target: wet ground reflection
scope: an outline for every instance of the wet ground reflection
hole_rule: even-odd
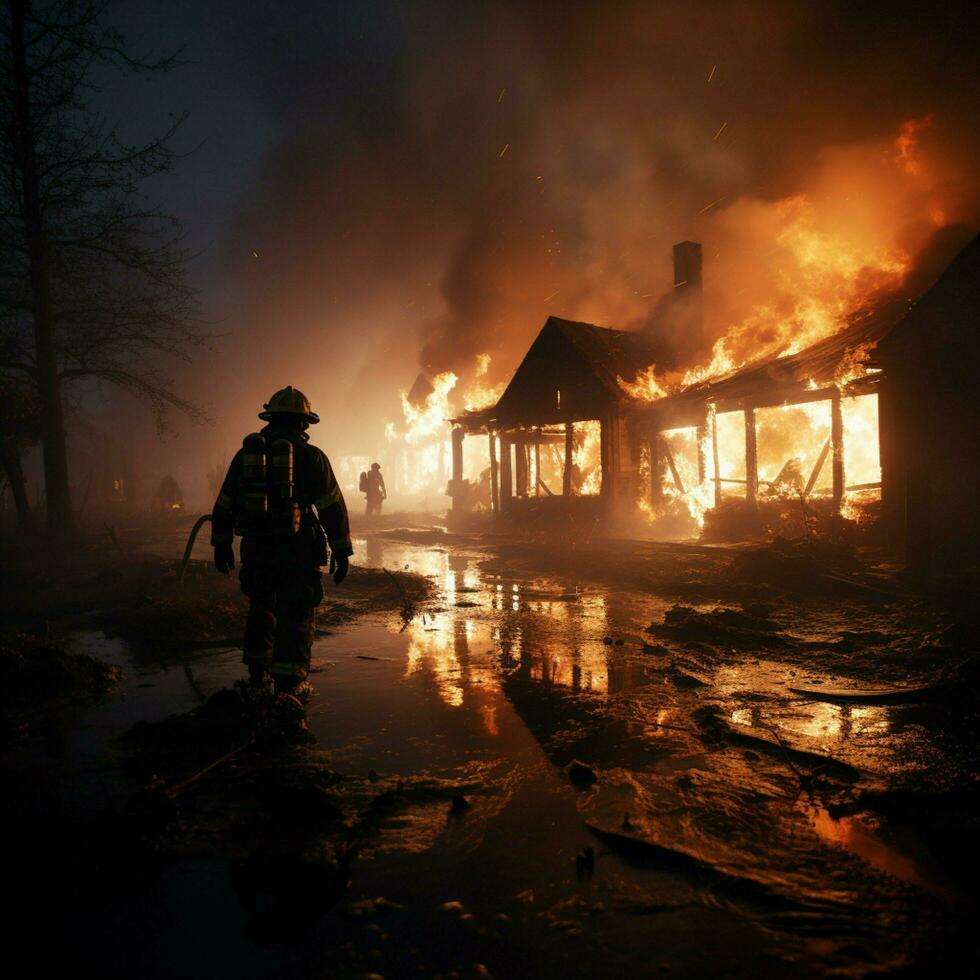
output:
[[[960,936],[962,891],[948,882],[920,840],[888,834],[866,813],[835,817],[812,797],[817,778],[845,797],[856,780],[870,784],[899,769],[928,768],[938,753],[911,707],[822,703],[792,694],[793,685],[835,683],[844,660],[828,655],[854,621],[854,611],[820,603],[751,616],[776,623],[757,645],[653,635],[645,628],[664,621],[674,599],[607,589],[574,576],[542,577],[482,549],[410,544],[372,534],[354,542],[357,553],[370,565],[429,576],[438,593],[407,626],[395,615],[381,612],[322,637],[315,644],[309,724],[334,768],[343,773],[465,781],[471,787],[464,814],[448,812],[444,801],[421,801],[382,823],[354,866],[350,896],[278,965],[289,975],[426,975],[488,963],[501,975],[602,975],[654,965],[663,975],[820,975],[901,965],[941,934]],[[127,722],[188,709],[240,674],[237,650],[210,651],[188,676],[178,669],[129,671],[121,697],[90,709],[62,756],[67,769],[104,752]],[[900,612],[866,619],[846,642],[858,647],[874,629],[888,642]],[[575,787],[561,770],[575,758],[595,768],[596,783]],[[594,872],[576,874],[576,856],[595,850]],[[401,910],[382,920],[372,911],[379,896]],[[716,604],[689,600],[694,611],[714,614]],[[151,941],[162,946],[174,939],[164,928]],[[342,601],[343,591],[327,587],[328,601]],[[167,883],[197,880],[200,868]],[[240,929],[240,916],[228,915],[229,929]],[[127,664],[122,648],[108,654]]]
[[[425,669],[436,679],[448,705],[461,706],[465,688],[477,683],[499,687],[498,652],[505,667],[518,665],[526,675],[544,683],[597,694],[615,692],[635,682],[623,657],[610,657],[610,648],[615,645],[610,607],[618,604],[602,590],[542,579],[526,580],[481,568],[486,556],[440,549],[418,550],[389,542],[375,543],[369,553],[381,563],[430,576],[440,586],[440,606],[409,625],[408,674]],[[649,600],[634,605],[631,618],[653,615],[664,608],[663,603]]]
[[[499,560],[450,548],[417,549],[390,541],[371,545],[371,554],[385,566],[427,573],[439,586],[439,599],[400,634],[392,624],[370,644],[381,660],[368,665],[371,680],[345,681],[340,669],[322,683],[325,719],[313,725],[341,765],[366,766],[379,758],[399,772],[420,764],[446,775],[480,763],[493,803],[479,802],[469,823],[467,852],[496,866],[515,860],[513,841],[502,834],[505,815],[549,771],[551,811],[564,814],[555,835],[569,851],[582,843],[583,826],[612,833],[601,866],[611,889],[605,900],[613,906],[631,900],[674,908],[707,905],[744,922],[756,921],[783,937],[766,947],[765,955],[792,956],[802,948],[828,966],[885,961],[896,943],[908,942],[922,889],[944,904],[953,892],[932,886],[927,856],[882,840],[872,822],[844,822],[807,806],[801,779],[824,755],[843,772],[885,773],[908,763],[917,735],[901,721],[903,708],[809,702],[788,691],[797,682],[825,682],[817,653],[807,661],[700,643],[656,643],[643,628],[662,619],[672,603],[659,597],[609,591],[583,582],[528,576]],[[813,644],[840,640],[842,616],[822,607],[793,618],[786,635]],[[718,706],[733,729],[761,742],[755,749],[707,745],[694,719],[703,707]],[[417,851],[420,832],[429,859],[449,844],[444,820],[418,819],[416,829],[396,828],[384,847]],[[574,757],[583,757],[601,773],[599,783],[585,792],[573,792],[559,770]],[[342,715],[380,716],[377,734],[344,740]],[[347,637],[326,639],[317,654],[329,658],[358,657]],[[525,887],[541,887],[535,858],[521,851]],[[665,855],[683,871],[664,880]],[[390,880],[378,873],[372,883],[390,888]],[[351,686],[364,693],[350,708]],[[802,753],[787,760],[784,743]]]

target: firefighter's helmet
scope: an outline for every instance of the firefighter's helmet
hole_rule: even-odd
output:
[[[302,417],[307,423],[314,424],[320,421],[319,416],[311,410],[310,402],[302,392],[292,386],[288,386],[276,392],[264,406],[264,411],[259,414],[259,418],[266,421],[271,421],[276,415],[289,415]]]

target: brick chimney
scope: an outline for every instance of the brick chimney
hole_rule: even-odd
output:
[[[682,321],[685,346],[692,350],[698,350],[704,345],[703,285],[702,280],[702,247],[700,243],[689,241],[684,241],[673,245],[674,283],[674,307]]]

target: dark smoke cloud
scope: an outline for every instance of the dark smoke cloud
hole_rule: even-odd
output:
[[[492,372],[507,373],[549,312],[619,326],[643,324],[671,283],[670,245],[688,237],[704,242],[708,305],[716,335],[764,292],[768,276],[762,236],[743,235],[741,214],[757,214],[745,202],[774,202],[818,180],[833,148],[887,146],[903,120],[933,114],[944,199],[956,202],[953,218],[976,228],[977,100],[975,70],[976,5],[809,3],[534,3],[253,5],[227,21],[244,83],[275,117],[280,136],[224,244],[225,272],[241,296],[242,315],[236,334],[243,362],[255,365],[255,395],[292,378],[375,429],[419,368],[471,373],[477,353],[493,355]],[[917,246],[929,236],[912,226],[899,234]]]

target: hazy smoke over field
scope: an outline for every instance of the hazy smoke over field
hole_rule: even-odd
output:
[[[314,13],[284,18],[240,12],[241,59],[256,66],[250,85],[274,106],[282,137],[268,157],[258,191],[245,203],[224,244],[228,276],[246,312],[234,335],[250,364],[255,396],[293,379],[337,422],[334,439],[370,443],[419,369],[471,374],[478,354],[491,354],[491,376],[506,376],[549,312],[605,325],[642,327],[671,285],[670,246],[685,238],[704,242],[708,342],[743,322],[736,344],[743,355],[767,339],[766,309],[778,316],[787,295],[800,288],[835,288],[801,278],[849,276],[848,282],[894,288],[901,278],[897,271],[942,231],[941,262],[968,234],[949,225],[976,227],[977,103],[971,38],[977,25],[969,6],[895,5],[883,16],[854,4],[739,4],[363,4],[322,23]],[[662,331],[686,358],[697,353],[664,322]]]

